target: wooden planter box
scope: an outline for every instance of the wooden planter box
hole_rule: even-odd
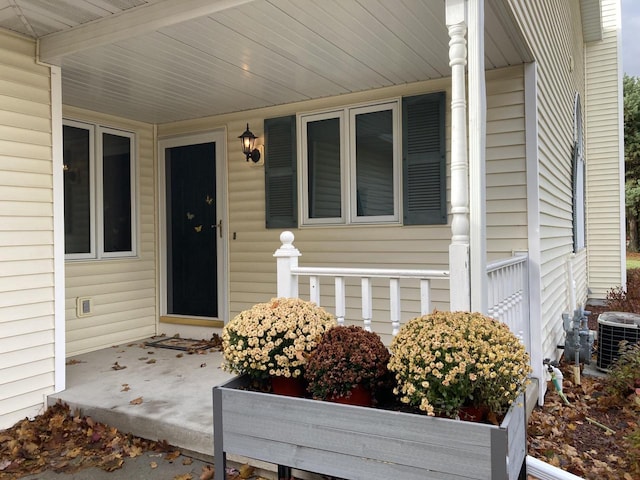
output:
[[[246,377],[237,377],[213,389],[215,478],[224,479],[225,458],[227,452],[298,469],[355,480],[376,480],[481,479],[492,480],[525,478],[526,432],[524,395],[515,403],[500,426],[438,418],[421,415],[256,392],[242,389],[247,383]]]

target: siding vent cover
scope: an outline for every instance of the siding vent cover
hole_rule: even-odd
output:
[[[620,355],[619,350],[619,342],[625,340],[631,343],[636,343],[640,342],[640,315],[626,312],[604,312],[598,316],[598,356],[597,365],[599,369],[606,370],[610,368],[611,364],[615,362]]]
[[[93,314],[93,299],[89,297],[78,297],[76,300],[76,313],[77,317],[84,317],[89,316]]]

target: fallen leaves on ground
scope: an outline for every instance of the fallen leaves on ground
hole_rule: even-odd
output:
[[[214,478],[214,474],[215,472],[214,467],[209,465],[204,465],[206,466],[203,466],[202,472],[199,480],[211,480]]]
[[[185,474],[180,474],[173,477],[173,480],[192,480],[193,478],[192,474],[190,473],[183,473]]]
[[[75,365],[81,363],[86,363],[86,362],[76,359],[68,359],[65,364],[68,366],[73,365]]]
[[[32,420],[25,419],[9,429],[0,431],[0,479],[12,479],[49,470],[61,473],[73,473],[85,468],[96,467],[106,471],[113,471],[121,468],[125,458],[142,456],[144,452],[168,452],[167,457],[177,451],[164,442],[150,441],[119,432],[117,429],[95,421],[90,417],[82,417],[77,413],[72,413],[67,405],[57,404]]]
[[[606,394],[604,378],[582,375],[580,385],[574,384],[570,366],[560,366],[564,374],[563,390],[571,405],[565,405],[551,385],[547,392],[544,406],[535,408],[528,425],[528,453],[539,459],[589,480],[640,480],[640,449],[629,441],[628,436],[639,428],[638,420],[640,412],[640,407],[633,398],[620,399]]]
[[[165,460],[172,462],[176,459],[181,455],[181,452],[178,450],[173,450],[175,451],[168,452],[165,456]]]

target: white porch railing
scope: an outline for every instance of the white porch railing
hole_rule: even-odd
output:
[[[431,290],[431,280],[444,279],[449,278],[449,272],[444,270],[385,269],[379,268],[302,267],[298,266],[298,258],[301,254],[293,245],[294,235],[290,232],[286,231],[281,234],[280,238],[282,245],[274,254],[278,261],[277,272],[278,283],[277,290],[277,297],[298,297],[299,277],[306,276],[309,280],[309,299],[321,306],[320,277],[332,277],[334,281],[335,315],[339,324],[344,324],[346,313],[346,278],[354,277],[360,279],[361,299],[361,311],[363,326],[366,330],[372,331],[373,306],[372,279],[377,278],[383,278],[388,280],[389,302],[389,315],[392,335],[396,335],[400,328],[402,309],[400,279],[413,279],[418,281],[420,294],[420,312],[415,312],[421,315],[432,311]]]
[[[344,324],[346,309],[346,296],[345,277],[355,277],[360,278],[361,286],[361,300],[363,327],[370,332],[373,313],[372,278],[386,278],[389,282],[389,307],[392,335],[396,335],[400,329],[401,308],[400,279],[415,279],[419,280],[420,296],[420,316],[431,311],[431,292],[430,280],[448,278],[448,271],[432,270],[341,268],[311,267],[291,267],[291,273],[297,276],[309,276],[310,300],[320,306],[320,277],[333,277],[335,286],[335,313],[338,324]]]
[[[431,281],[449,279],[449,272],[445,270],[392,269],[372,268],[306,267],[298,267],[298,258],[301,254],[293,245],[294,235],[286,230],[280,237],[282,245],[274,254],[278,263],[278,297],[298,297],[299,277],[309,277],[309,299],[317,304],[321,304],[320,277],[330,277],[334,278],[335,315],[339,324],[344,324],[346,313],[346,278],[353,277],[360,279],[362,320],[364,329],[372,330],[373,305],[372,278],[383,278],[388,280],[389,315],[392,335],[396,335],[400,327],[402,310],[400,280],[411,279],[418,280],[420,295],[420,311],[413,313],[422,315],[432,311]],[[528,349],[529,344],[527,278],[528,274],[528,258],[526,254],[519,254],[512,258],[488,264],[487,272],[489,299],[489,310],[488,315],[506,323],[512,331],[521,337]]]
[[[488,308],[487,315],[508,325],[512,332],[521,338],[527,349],[530,353],[529,319],[528,286],[528,254],[524,252],[507,259],[494,262],[487,265],[488,295]]]

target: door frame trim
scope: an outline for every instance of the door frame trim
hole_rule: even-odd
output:
[[[188,325],[202,325],[203,321],[210,322],[211,327],[217,323],[226,321],[229,317],[228,284],[229,265],[228,258],[228,241],[227,228],[228,224],[227,185],[227,151],[226,147],[227,133],[225,128],[199,133],[181,135],[158,139],[158,173],[157,177],[158,205],[158,224],[159,308],[159,318],[183,319],[179,322]],[[222,234],[218,233],[217,252],[218,317],[207,317],[167,314],[167,262],[166,179],[165,149],[174,147],[192,145],[201,143],[215,143],[216,163],[216,217],[221,223]]]

